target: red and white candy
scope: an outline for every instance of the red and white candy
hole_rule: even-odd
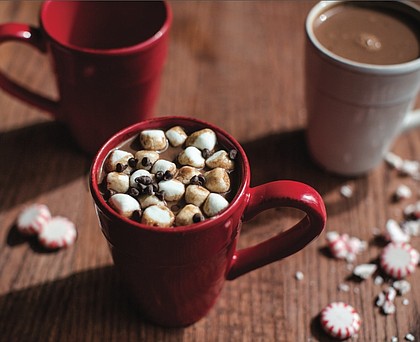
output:
[[[345,259],[349,262],[353,262],[357,254],[359,254],[366,249],[366,242],[362,241],[355,237],[351,237],[347,234],[340,234],[334,231],[326,233],[326,241],[327,239],[329,249],[334,258],[341,259]]]
[[[17,219],[16,226],[19,232],[25,235],[34,235],[39,234],[45,224],[51,219],[51,214],[47,206],[42,204],[33,204],[33,205],[26,207],[19,215]]]
[[[321,324],[326,333],[335,338],[343,340],[351,337],[357,333],[360,329],[361,323],[361,319],[359,315],[355,309],[351,305],[341,302],[333,302],[326,306],[321,312],[320,321],[321,319]]]
[[[50,249],[54,249],[63,248],[72,245],[75,241],[77,235],[75,225],[71,221],[64,217],[58,216],[51,218],[44,226],[38,237],[40,242],[45,248]]]
[[[404,278],[414,272],[419,262],[419,253],[408,243],[399,242],[397,243],[390,243],[386,246],[382,252],[380,259],[380,264],[383,270],[389,275],[394,278],[399,279]]]

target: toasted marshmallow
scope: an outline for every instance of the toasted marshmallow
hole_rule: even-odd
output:
[[[179,211],[175,218],[175,225],[178,226],[182,226],[189,225],[195,223],[201,222],[204,218],[202,214],[200,209],[196,206],[191,204],[188,204]]]
[[[189,146],[178,155],[178,160],[181,165],[187,165],[192,166],[198,168],[203,168],[205,165],[205,160],[202,156],[201,151],[197,148],[193,146]]]
[[[204,201],[203,210],[204,212],[207,216],[212,217],[218,214],[228,207],[229,203],[222,195],[214,193],[210,193],[205,202]]]
[[[132,168],[128,165],[128,161],[129,159],[134,158],[133,154],[129,152],[117,149],[114,149],[108,156],[105,163],[104,167],[106,172],[110,172],[114,171],[123,172],[128,174],[131,172]],[[122,170],[117,170],[118,167],[122,168]],[[120,164],[119,166],[117,165]]]
[[[211,192],[204,187],[199,185],[190,185],[186,187],[185,196],[185,201],[188,203],[193,204],[196,206],[200,207],[204,202],[207,198],[210,193]]]
[[[129,195],[125,194],[113,194],[115,195],[111,196],[108,202],[111,207],[115,210],[121,215],[125,217],[131,217],[135,211],[139,211],[140,209],[140,205],[138,201]]]
[[[165,180],[158,183],[159,191],[162,191],[165,201],[171,202],[172,201],[177,201],[181,199],[185,192],[185,187],[183,183],[175,179],[170,179],[172,180]]]
[[[229,158],[229,154],[224,150],[221,150],[216,152],[212,155],[206,160],[206,164],[208,167],[213,169],[219,167],[228,170],[233,170],[234,168],[234,161]]]
[[[175,178],[181,182],[186,185],[190,183],[191,178],[194,176],[198,176],[200,173],[201,172],[197,169],[193,167],[189,166],[184,166],[179,169],[177,174]]]
[[[142,176],[143,176],[149,177],[152,182],[153,182],[155,176],[146,170],[142,169],[139,170],[137,170],[133,173],[130,176],[129,186],[138,188],[138,181],[136,181],[136,179]]]
[[[153,195],[141,195],[138,199],[142,208],[144,209],[150,206],[155,205],[159,205],[164,206],[165,204],[165,202],[159,199],[157,196]]]
[[[228,174],[225,169],[221,168],[216,168],[214,169],[209,171],[204,174],[205,180],[206,178],[205,187],[212,192],[221,193],[223,193],[229,191],[230,187],[230,179]]]
[[[145,130],[141,132],[139,137],[141,145],[142,145],[144,149],[149,150],[159,151],[164,150],[167,146],[167,140],[165,136],[165,133],[161,130],[156,130],[153,129],[149,130]]]
[[[188,137],[183,128],[179,126],[175,126],[167,130],[165,134],[170,144],[175,147],[181,146],[185,141]]]
[[[196,147],[201,150],[207,149],[211,152],[213,150],[217,142],[217,138],[215,132],[210,129],[206,128],[201,130],[200,130],[193,133],[187,138],[186,142],[186,146],[192,146]]]
[[[153,165],[151,172],[155,174],[160,171],[164,173],[168,171],[173,175],[174,175],[177,169],[176,165],[173,163],[169,161],[162,159],[158,159]]]
[[[173,213],[170,209],[165,206],[156,205],[152,205],[145,209],[142,216],[141,222],[147,225],[165,228],[170,227],[173,225],[175,217]]]
[[[115,172],[109,172],[106,178],[106,181],[107,189],[110,190],[114,191],[118,193],[125,193],[129,188],[129,176],[126,174],[113,171]]]
[[[155,151],[145,150],[140,150],[135,153],[135,159],[137,159],[137,169],[142,169],[149,170],[151,169],[153,164],[159,159],[159,153]]]

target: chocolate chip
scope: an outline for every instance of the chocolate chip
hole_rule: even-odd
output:
[[[142,212],[141,209],[139,210],[135,210],[132,214],[132,219],[136,221],[140,222],[141,216],[142,216]]]
[[[173,177],[172,173],[168,170],[163,174],[163,180],[171,180]]]
[[[112,190],[108,189],[106,190],[105,191],[103,195],[105,200],[109,200],[111,196],[115,194],[116,192]]]
[[[139,184],[148,185],[152,183],[152,179],[148,176],[144,175],[142,176],[136,177],[134,180],[135,182]]]
[[[205,182],[205,180],[204,176],[200,174],[201,175],[194,175],[190,180],[190,184],[203,186]]]
[[[128,193],[127,191],[128,195],[129,195],[133,197],[138,197],[140,195],[140,191],[136,188],[131,187],[130,189],[129,187]]]
[[[208,158],[212,155],[212,153],[209,149],[205,148],[204,148],[201,153],[203,158],[207,159]]]
[[[155,175],[156,181],[158,182],[162,180],[163,179],[164,173],[161,171],[157,171]]]
[[[134,158],[130,158],[128,161],[128,165],[133,168],[135,168],[137,164],[138,160]]]
[[[129,165],[118,163],[116,165],[116,171],[119,172],[123,172],[128,166]]]
[[[146,167],[151,166],[152,163],[151,162],[149,158],[148,157],[144,157],[141,161],[142,166]]]
[[[148,195],[153,195],[154,193],[154,189],[152,184],[151,184],[147,185],[147,186],[145,190],[145,193]]]
[[[236,149],[233,149],[229,151],[229,158],[232,160],[236,159],[238,152]]]
[[[162,191],[155,191],[155,195],[160,201],[164,201],[164,192]]]
[[[203,217],[200,213],[195,213],[192,218],[192,221],[195,223],[201,222],[204,218]]]

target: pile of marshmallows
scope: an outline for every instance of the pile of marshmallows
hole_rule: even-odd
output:
[[[106,174],[103,181],[103,185],[105,189],[104,197],[112,208],[121,215],[147,225],[164,228],[178,226],[183,226],[199,222],[221,213],[229,204],[226,195],[231,189],[230,174],[234,169],[237,150],[216,149],[218,145],[216,133],[207,127],[188,135],[182,127],[176,126],[165,131],[158,129],[143,130],[139,134],[138,138],[142,149],[133,153],[120,149],[113,149],[105,161],[103,168]],[[176,153],[175,160],[168,160],[161,158],[163,153],[170,156],[172,148]]]

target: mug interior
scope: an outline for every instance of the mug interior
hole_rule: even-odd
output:
[[[168,5],[162,1],[47,1],[43,6],[41,12],[41,22],[46,32],[54,39],[63,45],[74,48],[97,50],[112,50],[125,48],[143,43],[156,37],[168,24],[170,17]]]
[[[329,11],[333,13],[335,7],[339,6],[344,3],[355,3],[360,5],[359,1],[347,1],[339,0],[337,1],[321,1],[315,5],[307,15],[305,26],[307,36],[309,40],[322,54],[326,58],[332,62],[344,65],[348,68],[358,71],[379,74],[397,74],[403,72],[410,72],[420,68],[420,58],[397,64],[387,64],[383,65],[377,64],[371,64],[352,60],[334,53],[325,47],[318,39],[314,31],[315,26],[320,24],[324,19],[321,18],[323,14]],[[387,11],[397,11],[401,14],[411,18],[413,22],[418,22],[420,25],[420,9],[416,4],[409,2],[397,1],[375,1],[363,2],[364,7],[368,3],[374,4]]]
[[[91,168],[89,181],[92,195],[97,206],[111,218],[124,221],[130,225],[149,230],[156,230],[160,232],[174,232],[203,229],[214,224],[215,221],[222,220],[226,216],[231,215],[231,211],[240,210],[241,202],[240,198],[244,197],[250,182],[249,164],[245,152],[239,143],[231,136],[226,132],[216,126],[204,121],[196,119],[184,117],[170,116],[146,120],[133,125],[117,133],[107,141],[97,154],[94,160]],[[103,175],[103,165],[107,157],[112,150],[127,143],[130,140],[137,136],[142,130],[149,129],[159,129],[166,130],[174,126],[181,126],[189,133],[205,128],[210,128],[216,133],[218,144],[225,149],[236,149],[238,154],[235,160],[237,179],[232,179],[232,188],[237,192],[233,196],[227,209],[220,214],[201,222],[186,226],[175,227],[174,229],[168,229],[158,228],[139,223],[118,214],[107,204],[100,190],[100,185]]]

